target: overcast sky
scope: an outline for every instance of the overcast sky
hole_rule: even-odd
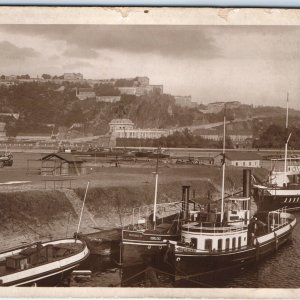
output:
[[[5,75],[14,74],[28,74],[34,76],[46,73],[53,75],[61,75],[65,72],[81,72],[85,78],[119,78],[141,76],[149,76],[151,84],[163,84],[166,93],[177,95],[192,95],[193,100],[204,103],[216,101],[237,101],[257,105],[272,105],[285,106],[286,92],[290,93],[290,106],[300,110],[300,27],[282,26],[271,26],[267,27],[255,26],[147,26],[49,25],[0,25],[0,73]]]

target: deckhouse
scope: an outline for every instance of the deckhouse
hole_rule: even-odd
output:
[[[199,252],[203,251],[206,252],[227,251],[241,248],[247,245],[248,227],[250,219],[250,206],[249,208],[250,198],[244,197],[237,198],[229,198],[226,203],[227,207],[225,217],[221,224],[221,217],[220,212],[213,211],[203,212],[190,212],[190,219],[194,220],[194,222],[189,222],[182,226],[182,238],[181,242],[185,245],[189,245],[195,252]]]

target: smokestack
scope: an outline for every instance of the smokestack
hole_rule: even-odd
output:
[[[251,194],[251,169],[243,169],[243,197],[249,198]],[[245,209],[246,207],[246,201],[243,208]]]
[[[182,186],[182,203],[183,219],[186,220],[187,220],[188,216],[189,200],[189,194],[190,186]]]
[[[183,213],[186,209],[185,208],[185,203],[186,193],[185,186],[182,186],[182,211]]]

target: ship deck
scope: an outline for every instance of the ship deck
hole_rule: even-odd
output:
[[[6,259],[1,261],[0,262],[0,277],[3,276],[19,272],[25,270],[32,269],[36,267],[48,264],[74,255],[78,253],[84,249],[84,244],[78,243],[60,243],[54,245],[55,249],[55,257],[30,265],[25,269],[15,268],[10,268],[6,266]],[[15,257],[25,258],[28,257],[26,253],[31,253],[31,254],[37,251],[37,249],[33,247],[24,247],[26,248],[22,248],[19,254],[13,254],[9,256],[6,257],[9,258],[14,256]],[[69,253],[65,256],[64,253]],[[23,254],[22,255],[23,250],[25,253]],[[15,251],[17,250],[16,248]]]

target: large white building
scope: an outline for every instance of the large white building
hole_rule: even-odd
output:
[[[2,138],[6,137],[6,132],[5,128],[6,124],[5,122],[0,122],[0,138]]]
[[[136,95],[137,91],[137,87],[118,87],[119,91],[120,91],[121,95]]]
[[[113,119],[109,124],[110,128],[110,132],[114,138],[127,138],[148,139],[157,139],[163,136],[166,136],[170,134],[169,130],[161,129],[146,129],[134,128],[134,124],[131,120],[127,119]]]
[[[111,133],[115,132],[119,130],[123,131],[126,130],[132,130],[134,128],[134,124],[131,120],[127,119],[114,119],[109,123],[110,131]]]
[[[192,102],[192,97],[190,96],[174,96],[175,102],[175,104],[182,107],[195,108],[199,105],[198,104],[197,102]]]
[[[149,78],[145,76],[143,77],[137,77],[136,79],[140,86],[148,86],[150,82]]]
[[[167,136],[169,133],[169,131],[164,129],[131,129],[129,130],[117,130],[113,133],[115,134],[117,138],[127,138],[146,139],[157,139],[163,136]]]
[[[207,104],[207,105],[206,109],[202,110],[200,110],[204,113],[218,113],[222,111],[224,108],[226,103],[226,108],[229,109],[233,109],[237,108],[241,106],[241,103],[238,101],[231,101],[229,102],[215,102]]]

